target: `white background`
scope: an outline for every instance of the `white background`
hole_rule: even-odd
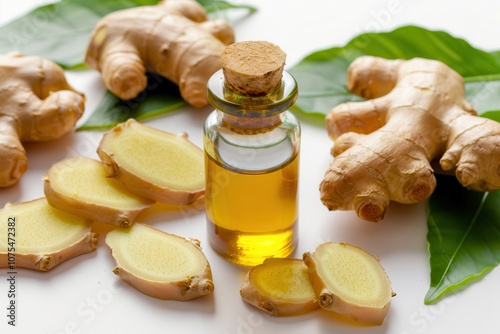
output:
[[[265,315],[242,301],[239,295],[239,287],[247,270],[224,261],[211,250],[207,243],[203,204],[181,209],[160,204],[140,217],[142,221],[169,232],[199,239],[212,267],[216,289],[213,295],[188,302],[163,301],[146,296],[120,281],[112,272],[114,263],[102,237],[96,252],[75,258],[46,273],[18,269],[18,302],[17,327],[7,326],[7,294],[6,269],[0,270],[0,333],[217,333],[223,334],[246,333],[383,333],[398,334],[431,333],[498,333],[500,329],[500,271],[495,269],[470,287],[434,305],[425,306],[423,300],[429,285],[429,274],[425,204],[405,205],[392,204],[385,219],[377,224],[361,221],[351,212],[329,212],[319,201],[318,186],[331,159],[329,154],[331,143],[323,128],[302,121],[299,244],[294,256],[298,257],[325,241],[343,241],[356,244],[379,256],[397,293],[383,326],[363,326],[327,312],[318,310],[304,316],[277,318]],[[433,29],[442,29],[467,40],[473,45],[488,50],[499,49],[500,1],[405,1],[401,0],[371,1],[351,0],[347,1],[307,0],[282,1],[246,0],[242,2],[258,6],[258,12],[235,23],[237,40],[267,40],[278,44],[288,55],[287,67],[292,66],[308,53],[330,46],[341,46],[358,33],[365,31],[384,31],[408,24],[414,24]],[[0,191],[0,204],[29,200],[43,196],[41,178],[51,164],[67,156],[76,155],[97,158],[96,149],[103,132],[76,132],[54,142],[26,144],[30,168],[18,185]],[[205,117],[212,110],[208,107],[200,110],[189,108],[145,123],[172,132],[187,132],[194,143],[202,147],[202,128]],[[104,91],[97,72],[68,72],[69,83],[87,95],[85,119],[92,113]],[[42,2],[0,0],[0,24]]]

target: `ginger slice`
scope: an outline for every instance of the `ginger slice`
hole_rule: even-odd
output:
[[[152,205],[153,201],[141,197],[128,191],[121,183],[114,179],[106,177],[104,165],[97,160],[80,157],[72,157],[61,160],[50,167],[44,178],[44,189],[48,202],[56,208],[96,221],[124,227],[128,226],[134,222],[136,216],[142,211]]]
[[[266,312],[276,316],[287,316],[303,314],[318,308],[319,307],[315,291],[309,278],[308,268],[301,259],[272,258],[264,260],[263,264],[255,266],[247,273],[240,292],[242,298],[247,302]]]
[[[59,210],[49,205],[44,197],[35,200],[13,204],[7,203],[4,208],[0,210],[0,235],[0,268],[26,268],[44,272],[67,260],[82,254],[93,251],[97,248],[98,235],[91,231],[91,222],[85,219]]]
[[[210,266],[200,247],[199,241],[182,237],[164,232],[144,224],[137,223],[128,228],[118,228],[108,233],[105,241],[110,248],[117,265],[113,271],[122,279],[143,293],[158,299],[185,301],[212,293],[214,288]]]
[[[166,203],[183,205],[192,203],[205,194],[204,164],[203,151],[188,140],[186,134],[176,135],[141,124],[131,118],[126,122],[120,124],[104,134],[97,152],[107,169],[108,176],[112,176],[121,182],[131,191],[147,198]]]
[[[378,258],[370,254],[361,248],[347,243],[340,243],[328,242],[318,246],[314,253],[304,253],[304,261],[309,269],[311,281],[319,297],[319,304],[321,308],[342,314],[360,322],[378,325],[382,324],[389,310],[391,298],[394,294],[389,279],[380,263]]]

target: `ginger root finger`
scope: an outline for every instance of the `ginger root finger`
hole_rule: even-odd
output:
[[[383,97],[375,99],[359,102],[348,102],[338,105],[335,109],[335,113],[329,113],[326,117],[326,128],[330,137],[335,141],[340,135],[352,132],[363,134],[368,134],[378,129],[384,125],[389,105],[388,101]]]
[[[0,131],[2,138],[0,146],[0,187],[8,187],[18,182],[27,168],[27,162],[26,153],[21,143],[29,141],[41,141],[57,139],[70,131],[84,112],[84,96],[72,88],[66,80],[63,69],[51,62],[40,57],[26,57],[19,53],[10,53],[6,55],[0,55],[0,118]]]
[[[8,235],[7,231],[12,231],[15,235],[15,267],[32,269],[39,271],[47,271],[59,264],[69,259],[95,250],[97,246],[98,236],[91,231],[92,222],[83,218],[61,211],[49,205],[44,197],[32,201],[10,204],[6,204],[4,208],[0,210],[0,227],[5,233],[0,233],[0,268],[9,268],[9,262],[8,242],[12,242],[7,239]],[[13,229],[8,230],[9,226]]]
[[[209,21],[201,22],[200,26],[205,30],[211,33],[215,37],[221,41],[224,45],[228,45],[234,43],[234,34],[233,30],[229,24],[225,21],[219,20],[213,20]]]
[[[453,120],[450,125],[451,129],[447,144],[447,149],[440,159],[440,164],[444,171],[455,170],[456,177],[462,185],[476,191],[490,191],[500,189],[500,123],[486,118],[475,117],[468,114],[462,114],[464,115]]]
[[[33,114],[33,116],[25,119],[25,124],[32,129],[31,133],[26,132],[22,133],[22,140],[29,141],[40,141],[53,140],[59,138],[71,130],[81,116],[84,108],[84,98],[79,94],[72,91],[65,90],[52,93],[42,101],[39,108],[39,112]]]
[[[112,51],[102,56],[107,60],[102,65],[101,70],[102,76],[102,80],[105,86],[114,94],[125,100],[131,99],[135,97],[147,87],[146,67],[139,55],[137,50],[132,46],[126,44],[119,51],[116,46]],[[129,46],[129,49],[124,48]]]
[[[352,66],[348,67],[347,89],[353,93],[366,99],[373,99],[384,96],[390,92],[395,87],[399,74],[399,68],[402,64],[402,60],[395,60],[387,61],[386,59],[375,57],[359,57]]]
[[[209,77],[220,68],[220,55],[224,47],[234,41],[234,31],[228,23],[216,20],[207,23],[206,14],[202,6],[192,0],[167,0],[155,6],[143,6],[117,11],[104,17],[94,29],[87,49],[85,61],[91,67],[102,72],[102,79],[108,89],[122,99],[130,99],[135,97],[147,87],[146,71],[155,72],[178,85],[182,96],[187,102],[196,107],[208,105],[205,88]]]
[[[28,165],[26,152],[19,138],[17,130],[16,122],[11,116],[0,116],[0,156],[2,157],[0,160],[0,187],[6,187],[14,185],[22,176],[26,170]]]
[[[419,202],[430,196],[436,184],[432,169],[428,162],[428,155],[421,147],[428,142],[421,137],[421,142],[408,140],[404,137],[406,130],[396,120],[369,135],[359,135],[351,146],[339,152],[334,149],[334,153],[341,153],[334,157],[334,161],[330,165],[320,186],[320,194],[322,202],[331,210],[355,210],[359,217],[365,220],[376,222],[382,220],[391,199],[406,204]],[[392,145],[380,146],[380,143],[392,143]],[[401,152],[397,155],[393,155],[396,148]],[[341,148],[346,142],[339,142]],[[338,140],[345,140],[342,135]]]
[[[355,210],[362,219],[379,222],[383,218],[389,202],[414,203],[425,200],[434,190],[436,181],[430,162],[439,160],[443,171],[454,171],[459,181],[469,189],[487,191],[500,189],[500,123],[477,116],[471,105],[466,101],[463,77],[444,64],[437,61],[417,58],[408,61],[390,60],[368,56],[364,56],[355,60],[349,67],[348,75],[349,89],[363,97],[374,99],[362,102],[343,104],[332,109],[327,118],[327,130],[331,137],[336,140],[333,148],[334,159],[327,171],[320,187],[322,202],[332,210]],[[348,135],[350,131],[365,135]]]
[[[193,0],[162,0],[159,4],[163,9],[176,11],[178,12],[187,18],[195,22],[201,23],[207,21],[207,14],[205,10],[202,6],[197,3],[193,4]]]

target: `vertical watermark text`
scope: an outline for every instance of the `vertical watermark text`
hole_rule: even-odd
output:
[[[16,326],[17,316],[17,282],[16,259],[16,242],[17,232],[16,225],[17,221],[15,217],[8,217],[7,228],[7,247],[8,263],[7,280],[8,284],[7,295],[8,300],[6,309],[7,323],[12,326]]]

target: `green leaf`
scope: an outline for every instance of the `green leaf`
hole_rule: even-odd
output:
[[[86,47],[92,31],[97,22],[105,15],[118,10],[145,5],[154,5],[160,0],[63,0],[52,4],[45,5],[35,9],[27,14],[0,27],[0,54],[12,51],[19,51],[27,55],[37,55],[50,59],[66,69],[75,69],[84,68],[84,58]],[[235,5],[226,1],[212,0],[198,0],[201,4],[207,6],[207,12],[211,12],[232,9],[246,9],[252,14],[257,8],[246,5]]]
[[[90,117],[78,130],[98,130],[107,129],[130,118],[133,118],[139,121],[179,109],[188,105],[181,97],[178,88],[167,80],[153,74],[149,74],[148,87],[139,97],[129,101],[125,101],[120,99],[108,91],[105,94],[103,98]],[[243,9],[247,10],[251,13],[255,11],[255,7],[244,5],[234,5],[225,1],[213,0],[198,0],[199,3],[206,7],[207,12],[214,12],[218,10],[237,9]],[[156,85],[158,80],[163,80],[162,84],[152,90],[150,85]],[[153,83],[150,82],[153,77]]]
[[[475,48],[462,39],[456,38],[443,31],[432,31],[414,26],[405,26],[390,32],[380,33],[368,33],[357,36],[342,47],[335,47],[318,51],[306,57],[288,71],[296,78],[299,85],[299,97],[293,109],[302,113],[311,114],[315,117],[323,118],[335,106],[343,102],[360,100],[360,98],[347,91],[346,84],[347,68],[354,59],[362,55],[370,55],[393,59],[408,59],[416,57],[435,59],[447,64],[463,76],[466,82],[467,97],[480,113],[493,109],[497,110],[500,103],[500,94],[496,93],[500,87],[500,53],[489,53]]]
[[[133,7],[144,4],[150,4],[158,2],[158,0],[63,0],[56,3],[42,6],[17,19],[13,20],[0,28],[0,54],[12,51],[19,51],[27,55],[38,55],[52,60],[66,69],[82,68],[85,51],[92,29],[103,16],[115,10]]]
[[[500,122],[500,110],[494,110],[496,111],[491,111],[483,113],[481,116],[484,117],[489,118],[498,122]]]
[[[346,52],[341,48],[333,48],[312,54],[288,71],[293,75],[297,82],[299,87],[299,97],[292,110],[308,114],[312,113],[316,116],[322,119],[335,105],[349,101],[360,101],[361,98],[349,92],[346,87],[347,75],[347,68],[351,61]]]
[[[489,53],[499,62],[500,62],[500,49],[499,51],[494,51]]]
[[[362,100],[346,90],[347,67],[356,58],[362,55],[369,55],[395,59],[408,59],[416,57],[435,59],[447,64],[464,77],[466,94],[467,99],[482,116],[500,121],[500,51],[488,53],[473,47],[462,39],[456,38],[445,32],[428,30],[413,26],[406,26],[387,33],[370,33],[359,35],[342,47],[335,47],[315,52],[307,56],[288,71],[297,79],[299,87],[299,98],[293,110],[311,118],[324,122],[324,117],[335,106],[346,101],[357,101]],[[429,201],[428,230],[428,238],[431,272],[431,286],[425,299],[425,303],[432,303],[448,293],[463,287],[482,276],[498,264],[500,259],[500,192],[485,193],[468,191],[458,183],[455,178],[439,176],[437,188]]]
[[[242,4],[235,4],[220,0],[197,0],[197,2],[201,4],[205,9],[208,13],[218,12],[221,11],[231,9],[243,9],[247,10],[250,14],[256,12],[257,8],[253,6]]]
[[[462,187],[454,177],[446,176],[438,176],[438,186],[429,200],[428,227],[428,233],[427,238],[429,246],[431,274],[430,288],[425,297],[425,303],[429,304],[435,302],[447,294],[465,287],[470,283],[478,279],[500,263],[500,191],[486,193],[469,191]]]
[[[174,111],[188,105],[181,97],[177,86],[169,81],[158,75],[149,74],[147,87],[140,95],[133,99],[125,101],[119,99],[108,90],[94,112],[90,117],[78,130],[98,130],[107,129],[112,127],[131,118],[141,121],[165,113]]]
[[[24,16],[14,20],[0,28],[0,54],[12,51],[19,51],[27,55],[38,55],[52,60],[66,69],[75,69],[84,68],[84,58],[85,50],[93,28],[102,17],[114,11],[144,5],[154,5],[160,0],[62,0],[62,1],[37,8]],[[164,91],[160,93],[157,88],[143,92],[138,98],[128,101],[124,101],[107,92],[93,114],[78,130],[103,129],[111,127],[129,118],[140,120],[178,109],[187,105],[181,98],[177,88],[173,85],[162,84]],[[226,1],[216,0],[197,0],[210,13],[232,9],[243,9],[251,13],[256,11],[255,7],[242,4],[232,4]]]

